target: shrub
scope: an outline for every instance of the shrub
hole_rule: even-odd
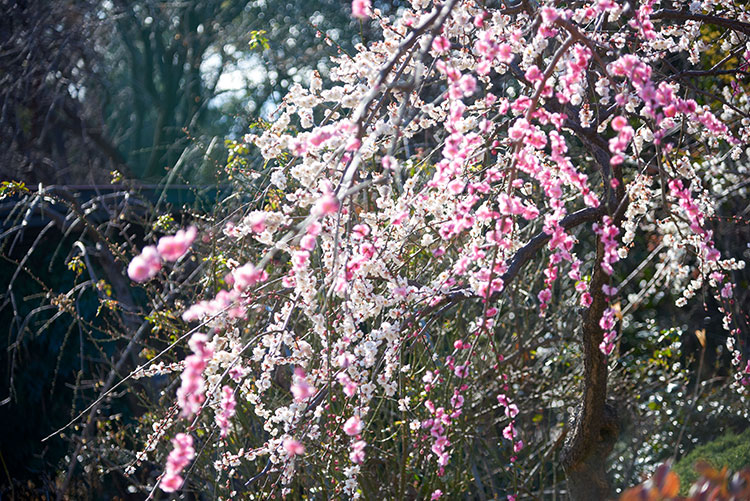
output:
[[[737,471],[744,467],[750,465],[750,428],[739,434],[729,432],[710,442],[698,446],[683,457],[675,464],[673,470],[680,478],[681,487],[680,491],[683,495],[687,495],[691,485],[697,481],[701,474],[694,467],[700,462],[706,462],[712,467],[719,470],[725,467],[733,471]]]

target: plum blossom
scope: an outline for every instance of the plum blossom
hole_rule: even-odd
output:
[[[619,229],[614,224],[609,216],[604,216],[601,224],[594,224],[594,231],[600,236],[604,249],[604,255],[601,264],[602,268],[608,275],[612,275],[614,272],[612,265],[620,259],[617,249],[618,245],[616,237],[619,233]]]
[[[172,236],[164,236],[159,240],[157,249],[162,258],[168,261],[176,261],[186,253],[194,241],[197,234],[197,230],[195,226],[191,226],[186,230],[179,230]]]
[[[213,350],[208,345],[208,339],[206,335],[201,333],[194,333],[189,341],[189,345],[193,353],[185,359],[185,368],[181,376],[181,385],[177,392],[177,400],[183,416],[189,417],[198,412],[205,399],[204,391],[205,385],[203,377],[203,372],[206,367],[208,361],[213,355]]]
[[[220,404],[220,410],[216,413],[215,420],[220,430],[220,435],[223,439],[228,435],[230,427],[230,419],[234,416],[235,412],[236,403],[233,389],[229,386],[225,385],[222,389],[222,396]]]
[[[311,251],[315,248],[316,244],[316,237],[310,234],[306,234],[301,238],[300,243],[300,247],[307,251]]]
[[[365,19],[371,16],[371,4],[370,0],[353,0],[352,5],[352,13],[353,17],[361,19]]]
[[[167,459],[167,464],[165,473],[160,482],[160,488],[165,492],[175,492],[183,485],[183,478],[179,475],[185,467],[192,461],[195,456],[195,451],[193,447],[193,441],[192,436],[184,433],[178,433],[172,441],[173,449],[170,453]]]
[[[152,246],[147,246],[142,249],[141,253],[132,259],[128,267],[128,274],[131,279],[137,282],[144,282],[155,276],[161,268],[161,258],[156,247]]]
[[[364,450],[367,446],[366,441],[360,440],[352,443],[351,446],[350,459],[353,463],[357,464],[361,464],[365,458],[365,454]]]
[[[232,274],[234,282],[234,288],[239,292],[245,291],[245,290],[259,282],[267,280],[267,274],[264,270],[256,268],[255,266],[250,263],[246,263],[246,264],[235,269]]]
[[[355,415],[351,417],[345,422],[343,426],[343,430],[347,435],[351,436],[355,436],[361,433],[363,427],[363,423],[359,417]]]
[[[450,49],[450,42],[445,36],[439,35],[433,41],[432,46],[433,50],[439,54],[442,54],[446,52]]]
[[[303,472],[296,457],[322,440],[344,456],[329,462],[343,480],[339,496],[356,499],[366,486],[358,484],[365,458],[386,459],[395,449],[393,431],[364,429],[406,413],[408,450],[422,450],[438,478],[445,475],[454,455],[465,455],[464,420],[481,402],[471,392],[486,380],[496,397],[509,462],[513,463],[524,448],[523,401],[510,398],[517,387],[502,367],[537,333],[558,344],[540,324],[521,329],[531,316],[513,311],[515,306],[560,319],[579,318],[565,310],[602,300],[600,352],[613,354],[618,336],[616,262],[628,278],[627,291],[639,287],[646,269],[631,268],[625,257],[652,254],[654,286],[696,292],[706,279],[723,307],[737,301],[741,291],[728,281],[740,264],[721,258],[710,229],[716,192],[726,192],[729,182],[723,160],[748,126],[736,111],[748,111],[740,98],[728,91],[724,110],[709,99],[687,100],[683,79],[672,79],[661,58],[702,52],[700,22],[674,23],[665,16],[653,25],[651,0],[628,11],[612,0],[558,6],[555,2],[541,2],[535,14],[501,11],[492,3],[411,1],[384,17],[366,0],[352,1],[352,17],[364,20],[376,16],[382,40],[365,43],[333,59],[325,86],[319,75],[310,76],[310,85],[294,84],[279,104],[276,123],[250,132],[242,144],[257,146],[268,163],[269,177],[252,167],[248,174],[255,194],[217,241],[221,255],[200,299],[183,311],[185,322],[203,321],[211,337],[194,335],[182,372],[177,398],[183,416],[192,416],[210,404],[222,438],[237,425],[235,392],[263,429],[249,449],[217,452],[222,473],[266,455],[283,497]],[[127,270],[132,280],[145,281],[157,275],[164,262],[181,259],[195,237],[190,227],[145,248]],[[181,467],[173,466],[163,485],[179,488]],[[734,366],[745,367],[743,355],[731,344]],[[455,495],[425,486],[433,499]],[[729,332],[735,327],[729,312],[723,322]],[[278,384],[294,366],[291,383]],[[739,146],[730,157],[745,155]],[[227,373],[231,387],[220,384]]]
[[[305,450],[304,446],[300,442],[292,438],[288,438],[283,441],[283,447],[287,452],[291,456],[301,455],[304,454]]]
[[[295,381],[291,386],[290,390],[294,397],[295,401],[301,402],[306,400],[315,394],[316,389],[307,382],[304,371],[300,368],[296,368],[294,377]]]
[[[338,210],[340,205],[339,201],[333,193],[326,193],[318,200],[313,208],[312,213],[320,217],[323,216],[336,213]]]
[[[245,223],[250,229],[254,233],[258,234],[263,232],[266,228],[266,214],[261,211],[255,211],[247,216],[245,219]]]

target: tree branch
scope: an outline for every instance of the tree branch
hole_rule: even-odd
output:
[[[717,16],[692,13],[688,11],[675,10],[671,9],[661,9],[651,14],[650,18],[653,20],[682,20],[680,21],[691,20],[698,21],[703,23],[712,24],[750,35],[750,24],[736,20]]]
[[[501,277],[506,288],[509,283],[513,281],[526,263],[533,259],[544,246],[550,240],[551,236],[545,233],[540,233],[533,238],[524,246],[517,251],[512,260],[507,272]],[[560,225],[566,230],[571,229],[587,222],[592,222],[596,221],[604,215],[606,211],[604,206],[600,206],[596,208],[586,208],[573,213],[565,217],[561,220]]]

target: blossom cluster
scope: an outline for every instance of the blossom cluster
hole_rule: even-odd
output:
[[[183,478],[179,475],[185,467],[192,461],[195,456],[195,451],[193,447],[193,438],[188,434],[182,433],[178,433],[172,441],[173,448],[168,457],[166,470],[160,484],[161,489],[166,492],[173,492],[179,489],[183,483]]]
[[[197,227],[191,226],[185,230],[178,230],[175,235],[165,236],[160,239],[157,246],[147,246],[142,249],[141,253],[133,258],[128,266],[128,276],[133,280],[137,282],[144,282],[152,278],[161,270],[162,264],[162,260],[169,261],[176,261],[186,254],[196,237],[197,233]]]
[[[178,404],[182,410],[182,415],[187,417],[191,416],[199,411],[205,399],[204,391],[205,385],[203,378],[203,372],[206,367],[208,361],[213,355],[213,350],[207,343],[208,339],[206,335],[199,333],[195,333],[188,342],[193,353],[185,359],[185,368],[182,373],[180,387],[177,391],[177,400]]]
[[[271,126],[243,138],[267,161],[263,201],[237,210],[215,232],[222,255],[207,292],[182,312],[185,323],[200,323],[205,334],[193,334],[176,398],[183,417],[198,422],[205,413],[225,443],[230,443],[240,401],[259,425],[251,444],[217,453],[216,467],[228,479],[267,460],[256,475],[277,475],[283,495],[306,464],[324,456],[338,496],[360,497],[363,467],[373,456],[402,457],[403,475],[434,475],[441,483],[463,438],[462,427],[485,392],[497,396],[493,411],[516,460],[525,448],[519,398],[511,399],[509,376],[499,366],[518,367],[543,334],[579,308],[592,308],[592,296],[604,294],[607,306],[594,319],[603,333],[600,352],[615,358],[619,300],[623,309],[655,293],[653,283],[691,293],[706,285],[720,301],[731,301],[734,291],[729,271],[743,267],[741,261],[722,258],[707,222],[717,203],[700,181],[705,169],[690,162],[701,143],[717,151],[735,151],[748,124],[723,120],[676,81],[661,80],[653,68],[663,62],[665,46],[691,50],[701,31],[694,20],[678,30],[674,23],[654,23],[652,2],[640,2],[635,13],[612,1],[572,2],[565,9],[547,1],[537,8],[526,2],[505,11],[462,0],[439,3],[416,0],[392,19],[382,15],[369,1],[353,1],[352,16],[380,26],[383,39],[334,58],[327,89],[318,77],[291,87]],[[197,232],[191,228],[143,249],[127,270],[133,280],[146,281],[159,271],[162,260],[177,261],[191,245]],[[620,277],[643,272],[631,260],[633,249],[654,243],[654,281],[630,295],[621,292],[635,282]],[[162,488],[178,488],[184,463],[192,458],[192,443],[183,434],[170,455]],[[519,335],[521,311],[532,311],[538,324]],[[675,147],[683,132],[698,139]],[[738,367],[744,361],[738,346],[732,346]],[[439,499],[442,487],[420,495]],[[735,325],[727,307],[724,323]]]

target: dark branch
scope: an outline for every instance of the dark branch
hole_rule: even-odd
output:
[[[652,14],[650,17],[653,20],[682,20],[680,21],[691,20],[698,21],[709,24],[712,24],[750,35],[750,24],[733,19],[711,15],[697,14],[686,11],[667,9],[660,9]]]
[[[501,277],[506,287],[518,274],[526,263],[533,259],[549,240],[551,236],[544,233],[540,233],[530,240],[527,244],[517,251],[511,262],[508,271]],[[594,208],[586,208],[573,213],[563,218],[560,224],[566,231],[587,222],[594,222],[603,216],[606,212],[604,206]]]

